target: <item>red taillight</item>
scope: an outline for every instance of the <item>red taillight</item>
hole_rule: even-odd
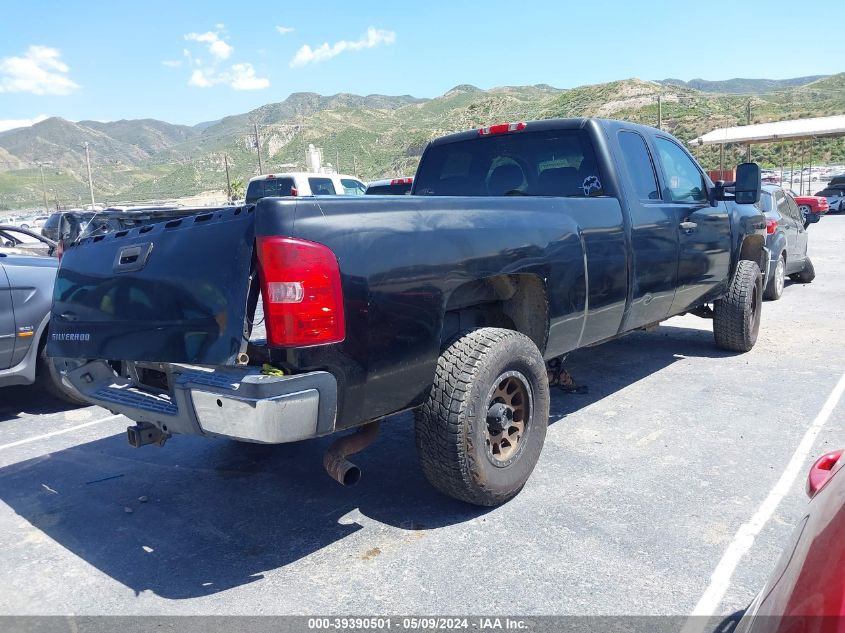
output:
[[[479,135],[484,136],[524,130],[526,127],[526,122],[517,122],[515,123],[505,123],[482,128],[479,129]]]
[[[59,240],[57,245],[56,252],[57,257],[60,261],[62,259],[65,249],[64,241],[63,240]]]
[[[777,220],[773,219],[766,219],[766,226],[767,234],[771,235],[774,234],[778,224]]]
[[[299,196],[298,195],[298,191],[296,187],[291,187],[290,194],[290,196],[295,197]]]
[[[406,177],[408,178],[400,178],[392,179],[390,182],[390,186],[397,185],[412,184],[413,179],[410,177]]]
[[[342,342],[345,338],[345,323],[342,291],[338,262],[333,252],[326,246],[308,241],[285,237],[257,237],[257,249],[268,344],[272,346],[307,346]]]

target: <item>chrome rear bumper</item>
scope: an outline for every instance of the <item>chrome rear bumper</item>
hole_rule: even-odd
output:
[[[183,365],[167,365],[171,386],[169,394],[157,392],[128,378],[117,376],[111,367],[103,361],[92,361],[68,373],[67,378],[86,400],[139,422],[151,423],[167,434],[190,434],[227,437],[243,441],[273,444],[297,441],[331,433],[335,430],[337,403],[337,385],[334,376],[326,371],[286,376],[269,376],[261,374],[257,368],[219,367],[214,368]]]

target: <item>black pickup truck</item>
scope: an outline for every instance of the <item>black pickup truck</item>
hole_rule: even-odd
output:
[[[80,238],[66,249],[55,287],[49,354],[66,360],[66,377],[86,399],[138,422],[127,430],[132,445],[161,444],[173,434],[195,434],[264,443],[290,442],[360,427],[331,446],[324,459],[328,472],[342,483],[353,483],[361,474],[345,457],[371,443],[382,417],[415,409],[417,446],[424,474],[442,492],[474,504],[496,505],[516,495],[533,471],[543,444],[549,415],[549,367],[574,349],[598,344],[686,312],[713,319],[716,346],[741,353],[752,348],[759,328],[766,253],[764,217],[754,205],[760,194],[760,168],[750,163],[738,166],[736,183],[712,183],[682,145],[666,132],[617,120],[573,119],[503,124],[432,140],[424,152],[410,196],[354,199],[347,197],[264,198],[254,205],[206,210],[160,222]]]

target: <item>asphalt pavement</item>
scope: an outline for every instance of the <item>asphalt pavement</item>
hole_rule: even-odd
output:
[[[519,497],[497,509],[478,509],[446,498],[429,487],[416,463],[411,416],[404,414],[385,421],[378,441],[356,459],[364,475],[358,487],[342,488],[322,472],[321,457],[332,438],[272,447],[176,436],[163,447],[129,448],[124,435],[127,420],[94,406],[67,410],[30,387],[0,390],[0,614],[250,614],[620,614],[686,615],[695,610],[741,527],[749,523],[794,459],[801,461],[799,471],[749,546],[728,570],[726,593],[717,596],[715,612],[727,615],[745,607],[763,585],[791,531],[806,509],[803,479],[815,456],[845,445],[845,402],[839,402],[817,431],[808,455],[795,452],[845,370],[843,247],[845,240],[845,215],[827,217],[808,230],[817,279],[811,285],[788,284],[781,301],[765,303],[760,337],[753,352],[737,355],[714,349],[710,322],[691,316],[675,318],[656,329],[572,354],[565,365],[588,393],[567,394],[553,389],[552,420],[541,461]]]

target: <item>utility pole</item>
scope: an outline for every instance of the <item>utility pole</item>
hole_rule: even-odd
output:
[[[811,185],[812,179],[813,157],[814,140],[812,137],[809,141],[809,168],[807,186],[807,195],[810,195],[812,184]],[[803,180],[803,173],[802,178]]]
[[[657,127],[658,129],[662,129],[662,95],[658,94],[657,97],[657,106],[658,110]]]
[[[263,169],[261,157],[260,145],[258,129],[257,122],[253,120],[255,144],[257,151],[258,156],[259,174],[264,174]]]
[[[336,148],[336,158],[335,171],[340,174],[339,157],[339,150],[340,149]]]
[[[38,162],[38,166],[39,166],[42,185],[44,201],[44,208],[46,213],[49,205],[48,200],[47,190],[45,182],[44,171],[43,172],[44,162]]]
[[[803,140],[801,143],[801,169],[799,177],[799,195],[803,195],[803,172],[804,166],[805,148]]]
[[[230,202],[232,199],[232,193],[228,163],[228,157],[224,153],[224,161],[225,169],[227,184],[227,196]]]
[[[357,156],[353,155],[353,175],[357,177],[357,162],[356,157]]]
[[[91,167],[90,162],[89,145],[87,141],[83,145],[85,149],[86,155],[86,161],[90,195],[92,210],[94,210],[95,203]]]
[[[752,118],[751,109],[752,103],[750,97],[747,102],[747,124],[750,125],[752,124]],[[747,162],[751,162],[751,143],[749,143],[747,147]]]

